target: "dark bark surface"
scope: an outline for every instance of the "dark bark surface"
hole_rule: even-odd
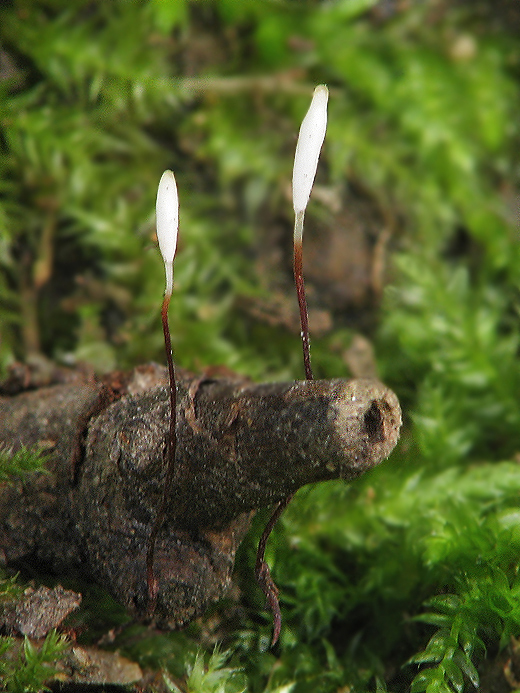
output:
[[[253,511],[281,500],[305,484],[337,478],[352,480],[387,457],[397,442],[401,417],[396,395],[376,380],[338,380],[255,385],[239,379],[196,378],[179,370],[177,401],[177,447],[175,473],[165,520],[157,539],[154,565],[159,587],[155,618],[160,627],[177,628],[189,622],[223,594],[229,584],[236,550],[247,530]],[[35,445],[49,451],[48,474],[33,475],[28,481],[0,489],[0,550],[4,564],[33,558],[59,571],[77,569],[94,577],[137,617],[145,617],[147,606],[146,571],[146,544],[160,503],[166,467],[164,458],[169,424],[169,403],[166,370],[155,366],[143,366],[128,374],[112,374],[101,381],[85,378],[0,398],[0,443],[14,449]]]

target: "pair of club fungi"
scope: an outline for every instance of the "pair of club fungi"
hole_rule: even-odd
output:
[[[160,180],[156,208],[157,236],[166,271],[166,288],[161,312],[168,368],[144,365],[127,374],[114,373],[97,380],[80,380],[0,398],[0,443],[14,450],[26,445],[48,448],[47,472],[0,490],[0,560],[9,565],[33,557],[57,570],[78,569],[102,583],[135,617],[154,620],[160,627],[175,628],[185,625],[223,595],[230,583],[236,550],[246,532],[256,509],[274,505],[274,512],[260,540],[255,573],[274,619],[273,643],[279,636],[281,621],[277,592],[264,559],[265,546],[274,523],[299,487],[307,484],[339,478],[351,481],[389,456],[398,439],[402,416],[396,396],[378,380],[314,380],[311,367],[302,260],[303,221],[326,131],[328,90],[324,85],[317,87],[299,133],[293,172],[294,232],[294,275],[301,320],[302,349],[306,380],[287,383],[253,384],[241,378],[196,376],[174,367],[167,313],[173,290],[173,269],[180,214],[174,173],[166,171]]]
[[[155,544],[173,494],[174,478],[178,475],[176,458],[177,436],[176,409],[176,383],[168,321],[168,308],[173,289],[173,266],[177,244],[179,209],[176,181],[172,171],[166,171],[160,180],[156,205],[157,236],[165,267],[166,285],[162,311],[162,320],[170,382],[170,429],[166,457],[166,469],[162,499],[148,543],[147,562],[147,580],[151,614],[155,611],[157,604],[158,584],[154,571]],[[295,220],[293,265],[295,286],[300,315],[303,362],[306,380],[314,381],[311,364],[308,316],[303,273],[303,235],[305,211],[310,197],[327,128],[328,89],[324,84],[315,89],[309,109],[301,124],[295,154],[292,184]],[[267,605],[273,615],[273,644],[278,640],[281,626],[281,615],[278,598],[278,591],[271,577],[269,567],[264,558],[268,538],[277,520],[292,498],[297,485],[289,493],[278,499],[268,491],[265,500],[275,504],[274,511],[260,538],[255,568],[257,582],[265,594]],[[270,473],[283,477],[264,460],[273,454],[278,466],[289,462],[289,476],[294,475],[294,461],[281,459],[284,454],[263,444],[258,449],[260,456],[254,466],[256,479],[260,482],[258,494],[271,488]],[[381,438],[381,399],[379,405],[372,403],[362,414],[365,436],[362,454],[354,454],[354,465],[347,476],[351,476],[357,460],[366,459],[366,442],[370,439],[372,445]],[[305,430],[295,423],[294,427],[303,442],[319,433],[307,417]],[[279,409],[274,419],[257,417],[268,430],[280,428],[280,421],[287,409]],[[350,391],[350,407],[359,414],[360,393]],[[243,497],[244,479],[241,478],[234,491],[236,500]],[[324,417],[318,416],[319,427],[324,427],[330,412]],[[401,416],[395,416],[395,402],[392,403],[394,431],[396,422]],[[208,501],[215,495],[216,486],[209,492]],[[183,507],[184,497],[178,497],[179,507]],[[329,460],[330,468],[337,469],[335,462]],[[315,460],[320,459],[320,453],[314,449]],[[334,401],[344,401],[344,394],[337,399],[333,396]],[[318,392],[324,385],[318,385],[312,392]],[[236,410],[232,409],[230,415],[233,422]],[[209,453],[208,449],[203,456],[205,461]],[[221,512],[223,504],[216,502]],[[331,417],[337,421],[337,412]],[[235,447],[230,451],[234,458]],[[362,396],[363,406],[367,403]],[[344,444],[339,446],[345,452]],[[351,429],[347,425],[344,432]]]

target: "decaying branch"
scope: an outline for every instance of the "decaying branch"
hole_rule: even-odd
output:
[[[162,627],[175,628],[187,623],[223,594],[229,584],[235,553],[255,510],[280,501],[305,484],[337,478],[352,480],[387,457],[397,442],[401,417],[396,395],[376,380],[337,380],[254,385],[238,379],[196,378],[178,371],[176,468],[166,517],[156,542],[155,569],[158,586],[156,621]],[[13,448],[36,445],[49,451],[48,474],[37,474],[23,484],[0,488],[0,556],[6,564],[33,557],[57,570],[81,569],[99,581],[138,618],[146,616],[146,543],[161,499],[165,470],[164,457],[169,427],[169,399],[166,370],[156,366],[145,366],[125,376],[113,374],[101,382],[81,380],[0,398],[0,444]]]

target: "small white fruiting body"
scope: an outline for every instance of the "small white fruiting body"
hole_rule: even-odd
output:
[[[161,177],[158,188],[156,204],[156,229],[159,246],[163,259],[165,267],[166,279],[165,295],[171,296],[173,288],[173,263],[176,251],[179,221],[179,207],[177,187],[174,174],[171,170],[166,170]]]
[[[297,220],[295,227],[295,239],[301,242],[303,231],[303,217],[311,192],[315,177],[320,153],[325,136],[327,125],[327,113],[328,91],[326,85],[320,85],[315,88],[311,104],[301,124],[296,148],[293,172],[293,205]]]

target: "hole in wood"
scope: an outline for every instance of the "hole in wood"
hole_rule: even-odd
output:
[[[377,402],[373,401],[372,405],[364,415],[364,427],[370,438],[371,442],[381,442],[385,439],[382,415]]]

